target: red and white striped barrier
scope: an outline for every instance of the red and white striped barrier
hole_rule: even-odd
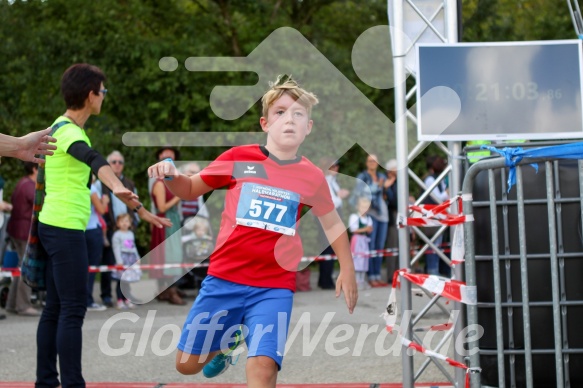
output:
[[[466,375],[465,384],[466,388],[470,388],[470,373],[477,373],[481,372],[481,368],[470,368],[465,364],[457,361],[451,358],[434,351],[427,349],[421,345],[413,341],[411,341],[401,336],[401,343],[405,346],[409,348],[414,349],[419,352],[429,357],[436,358],[445,362],[454,367],[460,368],[466,370]]]
[[[452,250],[451,261],[453,266],[464,262],[465,251],[463,223],[474,221],[473,215],[464,215],[462,205],[463,201],[472,201],[472,194],[463,194],[437,205],[425,204],[409,206],[409,210],[413,213],[408,217],[398,215],[397,225],[401,228],[408,226],[425,227],[456,226],[453,237],[452,244]],[[461,212],[455,216],[446,212],[454,203],[457,203],[457,207]]]
[[[195,267],[207,267],[209,263],[201,263],[197,264],[191,263],[182,263],[180,264],[140,264],[139,267],[142,270],[175,268],[184,268],[191,269]],[[99,266],[89,266],[89,272],[96,273],[126,270],[129,266],[117,265],[101,265]],[[399,255],[399,250],[395,248],[388,248],[381,250],[373,250],[366,253],[365,255],[371,257],[379,256],[388,257],[395,257]],[[337,255],[320,255],[318,256],[301,257],[301,263],[317,261],[337,260]],[[16,268],[0,267],[0,277],[20,277],[20,269]],[[443,247],[448,247],[450,244],[442,244]],[[449,249],[444,249],[443,252],[449,252]],[[431,250],[427,250],[426,253],[431,253]],[[410,252],[415,253],[415,248]]]
[[[434,275],[418,274],[410,274],[407,269],[396,270],[393,276],[392,287],[387,304],[387,307],[381,316],[385,321],[387,331],[392,333],[395,327],[398,314],[398,306],[396,296],[396,289],[400,287],[400,278],[402,277],[430,292],[441,296],[445,298],[467,304],[475,305],[477,301],[476,287],[472,286],[468,286],[463,282]],[[469,387],[469,373],[477,373],[480,369],[470,368],[466,365],[425,347],[404,337],[399,330],[398,334],[401,338],[401,343],[406,347],[414,349],[427,356],[436,358],[448,363],[452,366],[466,370],[466,387]],[[447,323],[414,330],[416,331],[446,331],[453,330],[453,323],[449,322]]]
[[[400,276],[404,278],[432,293],[437,294],[445,298],[466,304],[475,305],[477,302],[477,294],[475,286],[468,286],[463,282],[456,280],[433,275],[409,273],[407,269],[396,270],[393,276],[392,287],[387,304],[386,309],[381,316],[385,319],[386,325],[386,329],[390,332],[392,332],[398,316],[398,308],[396,294],[396,290],[400,285]]]
[[[438,205],[430,204],[409,205],[410,216],[398,215],[397,223],[398,227],[415,226],[421,227],[438,226],[446,225],[451,226],[462,224],[468,222],[473,221],[473,215],[464,215],[462,209],[462,202],[465,200],[472,200],[471,194],[459,195]],[[455,215],[451,214],[446,211],[456,202],[461,213]]]

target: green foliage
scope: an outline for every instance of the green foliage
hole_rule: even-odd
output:
[[[387,24],[386,1],[369,0],[364,7],[361,2],[344,0],[274,0],[94,0],[0,0],[0,132],[17,136],[46,127],[65,110],[59,89],[60,77],[66,68],[75,62],[89,62],[102,68],[108,77],[106,86],[109,90],[101,115],[90,118],[85,126],[95,149],[105,155],[117,148],[126,156],[125,174],[135,180],[142,199],[148,207],[146,169],[154,160],[154,149],[150,147],[128,147],[123,144],[122,137],[125,132],[205,131],[242,132],[259,131],[258,120],[260,109],[256,106],[239,120],[227,123],[215,116],[209,106],[209,96],[215,85],[227,84],[252,85],[257,82],[256,75],[247,73],[188,72],[182,65],[187,58],[206,56],[246,56],[279,27],[293,27],[299,31],[371,101],[388,117],[393,119],[393,91],[371,88],[359,79],[352,68],[351,53],[355,40],[370,27]],[[575,38],[566,4],[558,0],[463,0],[464,41],[480,41]],[[356,145],[342,157],[343,172],[353,176],[364,167],[365,152]],[[201,149],[182,147],[182,158],[186,160],[211,160],[225,149],[214,147]],[[5,196],[9,195],[21,172],[18,161],[5,159],[2,174],[7,181]],[[163,73],[158,66],[161,57],[176,57],[179,65],[176,71]],[[137,239],[143,247],[147,246],[149,230],[147,225],[141,225]],[[424,168],[414,165],[419,172]]]

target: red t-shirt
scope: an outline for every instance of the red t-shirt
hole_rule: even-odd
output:
[[[297,229],[303,206],[310,206],[314,215],[322,216],[332,211],[334,207],[323,172],[303,156],[291,161],[280,161],[272,155],[263,147],[256,145],[233,147],[221,155],[200,173],[201,177],[206,184],[216,189],[228,188],[215,250],[211,256],[208,273],[219,278],[236,283],[258,287],[283,288],[295,291],[296,271],[303,253],[302,244]]]

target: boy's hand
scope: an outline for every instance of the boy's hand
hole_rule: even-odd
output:
[[[163,179],[167,177],[177,177],[179,174],[178,170],[173,163],[169,161],[164,160],[148,168],[148,175],[150,178]]]
[[[340,297],[340,292],[343,291],[346,303],[350,314],[352,314],[357,302],[358,298],[358,293],[356,281],[355,276],[353,271],[344,272],[341,270],[336,283],[336,297]]]

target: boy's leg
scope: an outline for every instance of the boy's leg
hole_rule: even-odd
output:
[[[244,295],[248,287],[221,280],[209,275],[203,282],[200,292],[185,322],[179,343],[176,361],[176,370],[183,374],[197,374],[216,356],[232,347],[234,334],[241,326],[244,306]]]
[[[248,329],[248,333],[245,333],[245,338],[248,349],[248,357],[246,369],[248,386],[255,387],[275,387],[278,371],[281,367],[285,351],[285,347],[293,302],[293,292],[286,289],[277,289],[255,288],[247,300],[244,319],[244,327]]]
[[[246,366],[246,371],[247,383],[249,387],[264,388],[275,388],[277,379],[278,369],[278,364],[270,357],[262,356],[248,358]]]
[[[178,349],[176,357],[176,368],[178,372],[184,375],[192,375],[200,373],[205,365],[209,363],[213,358],[221,352],[220,350],[203,355],[198,355],[185,353]]]

